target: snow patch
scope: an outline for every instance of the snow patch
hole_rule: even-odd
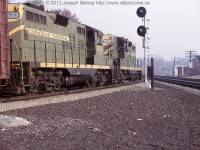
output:
[[[27,120],[20,117],[16,117],[4,115],[0,115],[0,126],[5,127],[14,127],[27,126],[31,125],[31,122],[27,121]]]

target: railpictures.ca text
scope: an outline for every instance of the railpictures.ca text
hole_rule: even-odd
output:
[[[150,5],[150,1],[99,1],[101,0],[93,1],[68,1],[50,0],[46,0],[45,3],[47,5],[62,5],[77,6],[77,5],[82,6],[96,6],[94,5],[101,6],[121,6],[136,5]]]

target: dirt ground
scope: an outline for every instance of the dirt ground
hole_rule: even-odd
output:
[[[136,88],[132,88],[110,94],[76,101],[54,104],[5,112],[1,113],[0,115],[13,116],[21,117],[32,123],[30,125],[17,127],[6,127],[0,126],[0,150],[71,150],[69,149],[84,150],[88,149],[95,150],[105,150],[109,149],[114,150],[156,150],[166,150],[170,149],[175,150],[200,150],[200,96],[166,86],[156,83],[155,86],[155,90],[147,90]]]

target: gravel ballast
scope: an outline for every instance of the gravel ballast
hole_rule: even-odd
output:
[[[30,123],[26,125],[16,126],[12,127],[0,124],[0,149],[14,149],[21,150],[28,149],[49,150],[62,149],[66,150],[71,149],[98,149],[102,150],[107,149],[128,149],[132,150],[137,149],[158,149],[162,150],[167,149],[196,150],[200,149],[200,96],[198,91],[183,89],[173,85],[156,82],[154,90],[148,90],[132,86],[127,86],[112,92],[103,95],[99,94],[86,97],[80,94],[80,98],[75,101],[64,100],[62,96],[53,98],[60,102],[52,102],[54,100],[47,98],[44,103],[26,106],[15,109],[12,104],[19,104],[16,102],[5,105],[6,109],[2,110],[0,115],[4,117],[19,117]],[[51,101],[50,103],[45,102],[48,100]]]
[[[115,92],[120,91],[127,88],[132,87],[139,87],[140,85],[140,83],[132,85],[118,87],[114,88],[103,89],[99,90],[95,90],[87,92],[82,93],[78,93],[66,95],[60,95],[48,97],[38,98],[39,99],[30,100],[24,101],[26,100],[20,101],[14,101],[10,103],[0,103],[0,112],[2,112],[17,109],[27,108],[32,107],[45,105],[50,104],[54,104],[63,102],[72,101],[83,99],[96,96],[108,94]]]

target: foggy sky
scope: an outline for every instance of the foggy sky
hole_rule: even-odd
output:
[[[142,5],[147,9],[147,13],[146,18],[150,19],[149,24],[149,28],[148,37],[150,38],[149,45],[150,48],[149,53],[155,55],[157,55],[169,60],[175,56],[178,57],[185,57],[185,51],[191,50],[196,51],[197,54],[200,54],[200,7],[200,0],[133,0],[127,0],[127,2],[145,2],[150,2],[150,5]],[[141,5],[86,5],[80,5],[81,0],[77,0],[79,4],[73,6],[67,5],[63,6],[57,5],[47,5],[48,8],[65,8],[70,10],[76,14],[82,23],[97,28],[106,34],[108,33],[113,34],[119,36],[123,36],[127,38],[134,43],[137,47],[137,57],[143,57],[144,52],[142,46],[142,38],[137,35],[137,27],[143,24],[142,19],[137,17],[136,12],[137,8],[141,6]],[[95,2],[100,0],[83,0],[81,1]],[[120,2],[125,0],[107,0],[107,1]],[[13,0],[13,2],[22,2],[22,0]],[[54,1],[52,0],[44,0],[44,2],[49,1]],[[62,1],[71,2],[68,0],[64,0]],[[70,0],[72,1],[77,1],[75,0]],[[106,2],[105,0],[101,1]]]

